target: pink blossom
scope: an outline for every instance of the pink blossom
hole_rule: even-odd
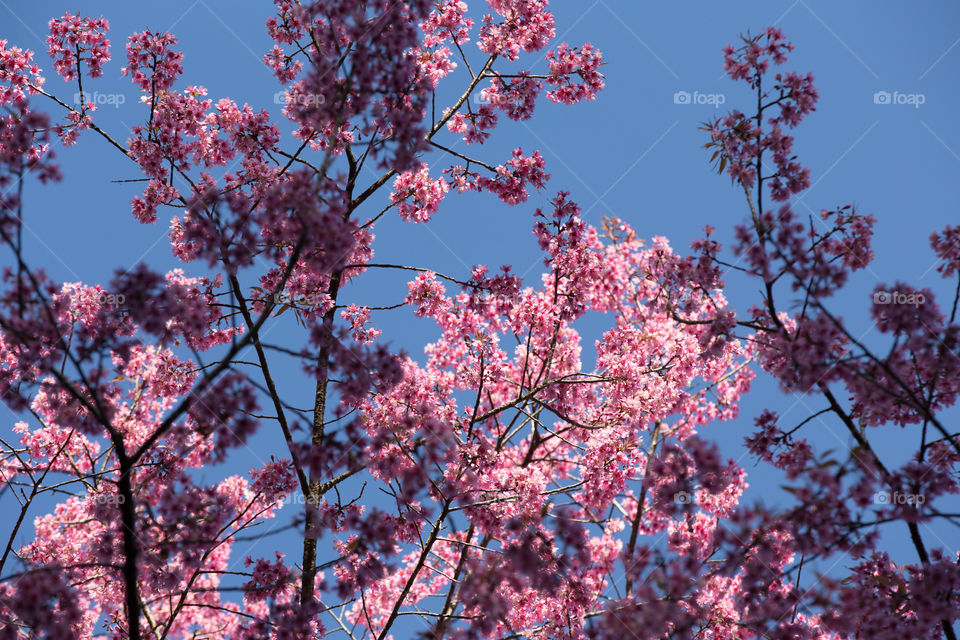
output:
[[[41,88],[44,83],[40,68],[33,61],[34,52],[16,46],[8,47],[6,39],[0,39],[0,84],[0,105],[4,105],[24,101],[28,95],[35,94],[37,89]]]
[[[604,85],[603,76],[597,69],[603,64],[601,52],[588,43],[583,45],[578,51],[563,43],[555,50],[547,53],[550,69],[547,83],[559,88],[547,92],[547,97],[554,102],[573,104],[582,100],[593,100]]]
[[[178,40],[169,32],[155,33],[148,30],[136,33],[129,37],[126,47],[127,55],[127,65],[122,69],[123,75],[131,75],[135,84],[155,98],[159,94],[170,89],[177,78],[183,71],[182,67],[183,53],[171,50]]]
[[[391,200],[398,205],[398,213],[403,220],[414,222],[427,222],[437,212],[438,208],[449,188],[448,183],[441,178],[432,181],[429,176],[429,168],[423,164],[418,170],[405,172],[394,180]]]
[[[111,59],[109,49],[110,43],[105,34],[109,27],[107,21],[103,18],[96,19],[73,16],[68,12],[62,18],[50,20],[50,34],[46,41],[48,45],[48,53],[54,61],[54,67],[64,80],[70,81],[76,78],[82,62],[86,63],[89,77],[94,78],[102,77],[102,65]]]

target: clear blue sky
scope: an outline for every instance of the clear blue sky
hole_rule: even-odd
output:
[[[430,225],[408,225],[393,217],[377,226],[376,260],[419,265],[462,276],[472,264],[511,264],[534,283],[543,264],[530,231],[532,212],[561,189],[570,191],[594,224],[607,214],[625,219],[644,237],[663,235],[683,251],[705,224],[715,225],[724,241],[746,214],[742,193],[711,171],[699,123],[750,103],[746,88],[723,77],[721,47],[742,32],[776,24],[797,47],[785,68],[814,74],[821,98],[817,110],[797,130],[796,152],[812,172],[812,186],[794,206],[801,213],[852,203],[877,216],[874,265],[851,282],[832,307],[876,345],[865,310],[876,282],[898,279],[933,288],[944,301],[950,293],[933,270],[928,234],[958,220],[960,160],[960,73],[960,4],[949,2],[846,1],[654,2],[627,0],[555,0],[559,41],[592,43],[604,52],[607,86],[596,101],[569,107],[542,102],[534,119],[525,123],[504,122],[488,145],[469,149],[486,162],[500,163],[514,146],[541,150],[552,178],[546,190],[520,207],[507,207],[488,195],[450,196]],[[270,45],[264,26],[273,4],[216,0],[152,3],[0,0],[0,38],[35,51],[48,79],[47,89],[69,98],[76,91],[54,76],[43,43],[50,17],[78,11],[110,19],[114,58],[100,81],[84,81],[87,90],[125,96],[122,106],[102,105],[96,121],[122,142],[145,112],[133,83],[120,75],[126,35],[145,28],[173,31],[186,55],[180,89],[189,84],[205,85],[214,100],[223,96],[269,110],[281,121],[280,106],[273,100],[279,85],[259,59]],[[140,177],[135,166],[95,135],[87,132],[74,148],[57,150],[66,179],[59,185],[26,191],[27,256],[32,264],[43,264],[56,280],[106,282],[113,270],[143,260],[158,269],[180,266],[169,252],[165,212],[156,226],[141,226],[131,217],[128,202],[138,189],[107,180]],[[763,406],[774,408],[796,423],[821,406],[815,400],[786,396],[761,379],[736,423],[706,429],[733,458],[742,456],[742,438]],[[418,356],[434,332],[429,323],[398,315],[383,319],[384,338]],[[401,279],[374,278],[348,294],[356,303],[400,302],[404,294]],[[835,423],[814,424],[818,449],[845,447],[847,440]],[[773,496],[767,484],[776,478],[742,458],[753,484],[747,499]],[[755,284],[730,278],[730,297],[744,309],[756,298]],[[874,95],[881,91],[923,95],[923,105],[875,104]],[[914,447],[915,437],[894,432],[883,437],[883,453],[896,463],[904,441]],[[303,389],[301,405],[309,405],[310,384],[295,367],[280,377],[285,389]],[[724,105],[674,103],[678,91],[722,96]],[[267,441],[235,468],[247,470],[264,451],[280,450]],[[904,538],[894,542],[893,554],[902,561],[913,561]],[[948,541],[955,531],[938,529],[936,535]],[[546,70],[542,58],[533,69]]]

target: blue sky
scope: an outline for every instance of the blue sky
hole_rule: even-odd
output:
[[[870,269],[853,279],[831,307],[871,344],[884,344],[868,320],[867,307],[876,282],[898,279],[933,288],[944,302],[952,287],[936,275],[927,239],[930,233],[958,220],[960,156],[960,86],[960,3],[942,1],[915,3],[864,1],[653,2],[626,0],[555,0],[558,42],[591,42],[604,52],[607,85],[596,101],[569,107],[542,101],[534,118],[522,124],[504,120],[488,145],[468,149],[486,162],[501,163],[515,146],[541,150],[552,178],[545,190],[520,207],[508,207],[489,195],[449,196],[431,224],[414,226],[391,216],[377,226],[376,261],[418,265],[462,277],[473,264],[510,264],[534,284],[543,266],[531,230],[532,212],[562,188],[583,206],[587,221],[597,224],[605,214],[623,218],[643,237],[664,235],[682,252],[707,223],[715,226],[722,241],[747,214],[742,193],[711,170],[699,123],[750,103],[747,88],[723,76],[721,48],[744,31],[777,25],[797,47],[785,68],[814,74],[821,98],[816,110],[796,131],[796,153],[812,173],[812,186],[794,205],[801,214],[850,203],[878,218],[874,243],[877,258]],[[145,28],[173,31],[186,55],[180,87],[203,84],[213,99],[225,96],[268,110],[283,122],[274,96],[280,87],[260,59],[270,45],[264,25],[273,4],[214,0],[156,3],[0,0],[0,38],[35,51],[52,92],[71,99],[76,89],[54,77],[44,43],[48,18],[78,11],[110,19],[114,58],[100,81],[85,81],[85,89],[124,98],[121,105],[102,104],[96,121],[122,142],[145,114],[134,85],[121,74],[125,36]],[[133,219],[128,205],[138,186],[107,181],[140,177],[135,166],[94,134],[87,133],[74,148],[56,150],[66,179],[60,184],[26,190],[27,257],[33,265],[43,264],[56,280],[106,282],[115,268],[143,260],[158,270],[181,266],[170,254],[164,211],[157,226],[142,226]],[[737,422],[706,429],[734,459],[742,456],[742,438],[763,406],[779,410],[788,422],[798,422],[821,406],[814,400],[783,395],[761,375]],[[429,323],[400,314],[383,318],[384,338],[418,357],[435,332]],[[399,302],[404,294],[403,279],[375,276],[348,293],[351,302],[376,304]],[[915,435],[890,426],[879,441],[890,462],[902,461],[903,445],[915,446]],[[812,427],[818,449],[845,447],[848,440],[836,423],[816,422]],[[752,486],[747,499],[773,497],[768,485],[776,477],[743,458]],[[743,310],[757,299],[756,285],[731,276],[729,297]],[[310,383],[293,367],[279,381],[295,397],[310,398]],[[238,471],[248,469],[264,451],[278,450],[270,442],[258,440],[257,452],[236,463]],[[905,537],[890,540],[895,557],[913,562]],[[692,104],[677,104],[676,93],[689,92]],[[948,541],[955,531],[937,529],[933,534]],[[535,55],[534,71],[544,71],[547,65]],[[449,133],[442,142],[449,146],[457,139]]]

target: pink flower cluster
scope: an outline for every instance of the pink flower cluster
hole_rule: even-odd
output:
[[[20,180],[22,169],[34,174],[43,183],[60,179],[59,167],[53,162],[54,155],[49,149],[49,117],[45,114],[30,110],[26,100],[18,100],[0,116],[0,228],[11,237],[15,235],[12,231],[21,223],[18,215],[11,215],[18,210],[20,199],[18,190],[11,187],[15,180]]]
[[[460,45],[464,44],[469,41],[469,31],[474,25],[473,19],[465,15],[468,8],[466,3],[461,0],[440,0],[425,19],[419,25],[424,34],[423,45],[427,47],[436,47],[449,39]]]
[[[542,82],[530,77],[528,72],[520,72],[519,77],[508,80],[499,77],[491,79],[490,86],[481,91],[481,101],[490,106],[506,111],[509,118],[517,121],[529,119],[533,114],[536,99],[542,87]]]
[[[491,55],[500,55],[512,61],[517,59],[521,50],[528,52],[538,51],[546,46],[547,42],[555,36],[555,19],[548,9],[548,0],[487,0],[490,6],[503,20],[495,23],[493,14],[484,15],[478,43],[479,49]]]
[[[476,183],[478,189],[491,191],[507,204],[517,204],[526,201],[529,196],[528,185],[538,190],[543,188],[550,176],[544,171],[545,163],[538,150],[529,156],[524,156],[521,148],[517,148],[512,153],[512,158],[502,165],[498,165],[496,169],[496,176],[492,178],[481,176],[477,178]]]
[[[391,201],[397,205],[398,213],[403,220],[414,222],[428,222],[437,211],[445,195],[449,190],[449,184],[442,178],[431,180],[429,174],[429,168],[422,164],[419,168],[402,173],[394,180]]]
[[[55,70],[67,81],[77,78],[82,62],[86,62],[88,75],[93,78],[102,77],[102,65],[111,59],[110,42],[105,36],[109,28],[107,20],[101,17],[97,19],[74,16],[68,12],[61,18],[49,20],[50,34],[47,39],[48,53],[53,60]]]
[[[615,242],[605,245],[597,231],[579,219],[579,208],[562,194],[554,200],[555,210],[534,230],[549,256],[540,287],[521,290],[509,275],[488,278],[484,267],[477,267],[466,291],[451,297],[434,273],[423,273],[410,283],[407,301],[418,315],[434,318],[441,335],[428,349],[424,366],[407,360],[402,382],[376,397],[365,411],[365,427],[374,437],[368,450],[378,477],[401,477],[408,484],[445,487],[476,531],[460,552],[465,571],[459,594],[476,637],[492,637],[520,628],[554,630],[583,625],[588,612],[603,608],[600,596],[611,584],[607,572],[619,562],[635,564],[644,552],[627,546],[617,533],[635,525],[641,537],[667,531],[676,517],[676,556],[689,555],[694,562],[710,555],[710,535],[718,518],[731,515],[745,486],[740,468],[719,458],[714,448],[691,436],[701,416],[734,416],[720,405],[734,403],[748,385],[749,372],[732,373],[745,352],[735,340],[727,340],[712,359],[703,358],[698,324],[677,322],[666,305],[655,303],[666,295],[659,282],[675,267],[691,274],[696,270],[661,242],[646,251],[623,224]],[[368,606],[355,605],[353,619],[378,631],[398,590],[409,589],[412,604],[453,584],[430,555],[427,570],[418,570],[418,555],[405,556],[402,565],[377,578],[381,565],[356,563],[355,570],[375,579],[364,587]],[[597,343],[596,381],[584,372],[575,320],[592,309],[616,312],[615,327]],[[433,427],[437,422],[453,426],[453,435],[464,444],[442,458],[428,483],[422,476],[433,466],[409,459],[404,443],[422,435],[426,442],[451,441],[446,430]],[[522,437],[506,419],[517,401],[517,389],[538,389],[536,402],[553,416]],[[665,498],[631,513],[628,482],[640,475]],[[680,300],[692,321],[714,316],[719,301],[689,289],[689,300]],[[670,447],[647,466],[642,439],[661,427]],[[702,497],[703,512],[684,514],[672,497],[683,487]],[[625,515],[604,520],[602,537],[575,523],[612,509]],[[715,383],[721,400],[684,392],[701,375]],[[552,501],[551,478],[576,505],[565,513]],[[634,585],[645,601],[660,601],[650,580]],[[475,405],[472,394],[458,407],[457,391],[486,389]],[[682,578],[692,585],[702,567],[691,565]],[[482,551],[487,538],[498,540],[497,555]],[[431,551],[444,558],[449,537]],[[693,534],[682,536],[692,522],[702,523]],[[493,288],[503,293],[471,291],[472,286]],[[568,384],[549,385],[545,375]],[[540,518],[550,512],[555,528]],[[650,279],[635,279],[636,272],[652,274]],[[681,473],[687,477],[685,485],[674,482]]]
[[[434,317],[449,304],[449,299],[445,295],[445,289],[442,284],[437,281],[434,273],[428,271],[422,273],[413,281],[408,284],[409,294],[405,300],[406,304],[416,307],[415,312],[418,316],[427,316]]]
[[[279,0],[279,19],[271,19],[268,28],[278,47],[268,55],[267,62],[282,81],[291,81],[300,68],[294,58],[302,55],[306,74],[289,86],[285,115],[298,124],[300,139],[325,138],[322,147],[341,150],[336,141],[349,122],[356,124],[361,135],[381,138],[369,149],[372,155],[381,157],[381,165],[406,170],[415,162],[415,154],[425,146],[422,118],[432,81],[443,75],[443,61],[433,70],[427,60],[423,74],[416,53],[421,32],[416,26],[428,15],[432,3],[427,0],[413,0],[401,3],[384,0],[371,0],[360,4],[347,1],[300,3]],[[309,39],[309,44],[299,47],[293,55],[284,54],[282,48],[302,39]],[[353,43],[344,56],[343,42]]]
[[[468,144],[485,142],[490,136],[489,130],[493,129],[497,122],[497,117],[493,106],[485,104],[467,112],[456,112],[447,123],[447,127],[451,132],[463,134],[463,140]]]
[[[220,99],[211,113],[212,100],[200,98],[207,94],[204,87],[189,87],[185,92],[165,92],[154,100],[151,112],[151,122],[148,127],[136,126],[133,130],[135,137],[128,142],[131,155],[151,179],[143,193],[132,201],[133,214],[143,223],[155,223],[157,207],[180,197],[180,192],[171,184],[170,171],[187,172],[195,163],[206,168],[225,165],[239,154],[243,156],[241,168],[224,176],[226,184],[239,187],[251,182],[259,193],[275,179],[275,171],[267,164],[265,152],[279,141],[279,132],[265,111],[256,112],[246,104],[241,110],[232,100]],[[197,189],[215,194],[216,186],[208,176],[203,176]],[[175,222],[182,237],[183,220]],[[186,257],[191,253],[184,248],[182,256]],[[239,199],[244,194],[234,194]]]
[[[734,246],[734,251],[745,258],[753,272],[765,281],[773,281],[782,270],[793,275],[793,290],[803,288],[816,297],[829,297],[845,284],[850,273],[866,268],[874,256],[871,246],[875,216],[859,214],[852,206],[846,205],[835,210],[822,210],[820,217],[827,226],[826,231],[820,231],[818,226],[808,226],[802,222],[788,205],[783,205],[776,214],[769,210],[759,216],[753,227],[739,224],[736,229],[738,243]],[[761,235],[760,242],[753,237],[759,228]]]
[[[288,599],[292,596],[294,590],[292,584],[294,576],[293,571],[283,563],[284,553],[275,552],[276,559],[273,563],[261,558],[257,560],[250,581],[244,584],[245,598],[253,601],[283,598],[284,596]],[[253,565],[253,560],[248,556],[245,562],[247,566]]]
[[[376,340],[381,335],[381,330],[373,327],[368,328],[365,326],[369,320],[370,308],[362,308],[355,304],[351,304],[345,309],[341,311],[341,317],[349,323],[353,339],[363,344],[368,344]]]
[[[0,105],[4,105],[24,101],[28,95],[35,94],[37,89],[41,88],[44,83],[40,68],[33,60],[34,52],[16,47],[8,47],[6,39],[0,39],[0,84]]]
[[[512,158],[505,163],[497,166],[493,178],[470,170],[458,165],[445,170],[450,176],[451,184],[461,192],[471,190],[492,192],[507,204],[514,205],[525,202],[529,197],[528,185],[538,190],[544,188],[550,176],[545,170],[545,162],[538,150],[529,156],[524,156],[521,147],[512,151]]]
[[[737,109],[707,127],[711,137],[711,146],[716,147],[715,160],[719,155],[720,171],[726,167],[731,178],[749,190],[757,179],[757,158],[763,158],[765,153],[770,153],[776,170],[772,175],[761,176],[759,180],[768,182],[772,199],[776,201],[784,201],[810,186],[809,169],[800,165],[792,153],[793,138],[783,132],[782,127],[793,128],[809,113],[814,110],[818,96],[811,73],[803,76],[790,72],[775,75],[772,88],[764,88],[762,81],[771,64],[782,64],[793,45],[785,41],[781,32],[772,27],[756,37],[743,37],[744,45],[735,50],[729,45],[724,49],[727,73],[735,80],[746,80],[758,95],[759,112],[749,118]],[[778,110],[772,118],[767,112],[774,107]]]
[[[753,88],[757,88],[763,75],[769,70],[771,62],[777,65],[783,64],[787,58],[787,54],[794,49],[794,45],[786,40],[781,30],[774,27],[769,27],[757,36],[741,35],[742,45],[735,49],[730,43],[723,48],[725,72],[734,80],[744,80],[750,83]]]
[[[281,83],[286,84],[292,83],[302,70],[303,62],[299,60],[295,60],[290,56],[286,55],[283,49],[278,45],[274,45],[270,51],[264,55],[264,61],[270,68],[274,70],[274,74]]]
[[[960,226],[953,226],[949,225],[941,232],[933,232],[930,236],[930,244],[940,260],[937,270],[946,278],[960,271]]]
[[[170,89],[175,81],[183,72],[182,66],[183,54],[172,49],[177,42],[176,38],[168,32],[157,33],[148,30],[130,35],[126,44],[127,64],[122,70],[123,75],[131,75],[133,82],[153,98],[159,94]]]
[[[436,87],[439,82],[458,66],[450,60],[452,53],[450,47],[443,44],[448,41],[461,47],[469,41],[469,31],[474,25],[472,18],[465,16],[467,5],[460,0],[440,0],[419,25],[423,35],[422,45],[415,50],[420,75],[429,79],[431,86]]]
[[[564,43],[555,50],[548,53],[547,58],[549,65],[549,77],[546,82],[557,88],[547,92],[547,98],[555,102],[573,104],[582,100],[593,100],[604,86],[603,76],[597,69],[603,64],[601,52],[588,43],[583,45],[577,50]]]

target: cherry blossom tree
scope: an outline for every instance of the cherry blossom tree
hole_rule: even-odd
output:
[[[661,237],[644,241],[620,219],[591,226],[564,190],[531,217],[545,268],[535,284],[479,264],[465,275],[374,261],[374,225],[393,212],[408,223],[427,223],[454,194],[475,190],[520,207],[550,179],[540,153],[516,149],[504,159],[483,151],[500,118],[527,120],[542,99],[565,104],[594,99],[604,85],[601,53],[592,46],[560,43],[546,0],[490,0],[477,17],[459,0],[277,1],[266,26],[275,46],[263,56],[283,89],[290,136],[264,112],[180,83],[189,63],[173,34],[142,31],[127,38],[123,71],[142,94],[143,121],[124,142],[97,124],[95,103],[70,104],[46,90],[34,53],[0,41],[0,234],[11,255],[0,298],[0,395],[22,419],[0,443],[1,490],[19,502],[0,561],[0,637],[11,638],[377,638],[414,634],[403,620],[416,617],[426,638],[954,638],[958,593],[956,557],[924,540],[920,524],[953,515],[937,511],[935,498],[956,492],[957,445],[940,416],[955,400],[957,324],[935,307],[932,293],[897,283],[897,292],[923,297],[917,306],[874,305],[878,325],[894,339],[888,355],[873,355],[826,306],[827,297],[870,260],[871,219],[845,207],[824,213],[822,223],[801,226],[786,204],[772,214],[763,197],[784,203],[810,183],[787,134],[817,102],[812,77],[785,72],[764,84],[770,64],[783,64],[791,47],[773,28],[726,51],[728,73],[757,90],[757,114],[735,113],[707,126],[716,161],[746,193],[751,220],[738,231],[736,268],[764,283],[764,299],[745,316],[738,315],[722,293],[729,263],[709,233],[682,256]],[[108,284],[54,283],[22,250],[23,189],[60,178],[50,143],[70,145],[81,135],[100,135],[144,173],[144,189],[129,205],[136,224],[168,224],[172,252],[184,265],[163,275],[143,265],[119,270]],[[737,402],[751,384],[754,360],[785,388],[821,397],[859,443],[846,459],[822,459],[771,411],[760,416],[748,448],[794,481],[797,505],[740,506],[746,474],[708,439],[711,424],[737,417]],[[49,52],[56,73],[83,91],[112,59],[106,19],[67,15],[50,21]],[[377,341],[398,305],[437,327],[420,363]],[[871,447],[871,434],[890,421],[922,430],[916,461],[900,469],[885,467]],[[348,303],[351,286],[376,270],[407,272],[402,305]],[[211,483],[204,478],[225,468],[254,433],[283,442],[284,457]],[[878,529],[906,525],[919,555],[917,564],[896,567],[880,549]],[[847,574],[800,587],[803,563],[837,553],[855,559]],[[945,278],[959,271],[960,231],[952,228],[932,236]],[[291,517],[301,544],[279,550],[262,532],[266,520]],[[315,389],[306,400],[279,385],[277,372],[292,366],[307,373]],[[874,506],[878,490],[925,496],[924,504]],[[279,342],[266,338],[285,311],[296,318],[297,336]],[[787,283],[799,312],[782,312],[773,292]],[[593,337],[580,328],[585,317],[602,317],[607,329]],[[263,541],[261,557],[234,558],[248,540]],[[537,52],[548,62],[543,75],[528,70]],[[595,358],[584,363],[584,339],[594,339]],[[471,145],[461,154],[445,138]],[[37,513],[49,497],[57,507]]]
[[[766,634],[775,637],[785,616],[794,619],[799,605],[821,610],[816,623],[840,637],[873,638],[956,638],[960,556],[926,525],[936,520],[957,524],[949,497],[958,493],[960,442],[944,416],[957,400],[958,341],[957,307],[960,300],[960,283],[955,288],[949,314],[942,312],[932,291],[901,282],[877,285],[869,299],[874,326],[890,340],[883,348],[870,347],[830,307],[830,298],[842,290],[852,272],[867,268],[873,258],[871,240],[876,219],[846,204],[803,218],[789,205],[790,197],[810,187],[810,173],[792,153],[793,137],[787,133],[815,108],[818,97],[812,75],[771,71],[784,63],[793,47],[778,29],[770,28],[757,36],[742,36],[740,46],[724,48],[725,68],[731,79],[747,83],[756,95],[756,107],[747,114],[737,110],[705,126],[715,162],[743,192],[749,209],[748,222],[736,228],[735,262],[725,260],[716,241],[701,241],[701,257],[754,280],[762,293],[756,305],[736,324],[748,330],[760,364],[788,392],[803,394],[822,407],[796,425],[783,424],[776,412],[764,411],[756,420],[757,431],[746,442],[752,454],[784,471],[796,502],[773,511],[743,513],[758,529],[781,529],[794,559],[782,573],[799,581],[804,562],[845,554],[851,565],[844,576],[826,575],[803,593],[784,591],[763,603]],[[856,445],[848,451],[817,453],[805,434],[822,415],[837,422]],[[960,249],[958,229],[950,226],[929,236],[940,262],[937,270],[946,279],[956,276]],[[896,468],[883,460],[875,445],[893,427],[909,431],[916,450],[907,463]],[[898,566],[883,547],[880,535],[889,528],[906,528],[917,562]]]

